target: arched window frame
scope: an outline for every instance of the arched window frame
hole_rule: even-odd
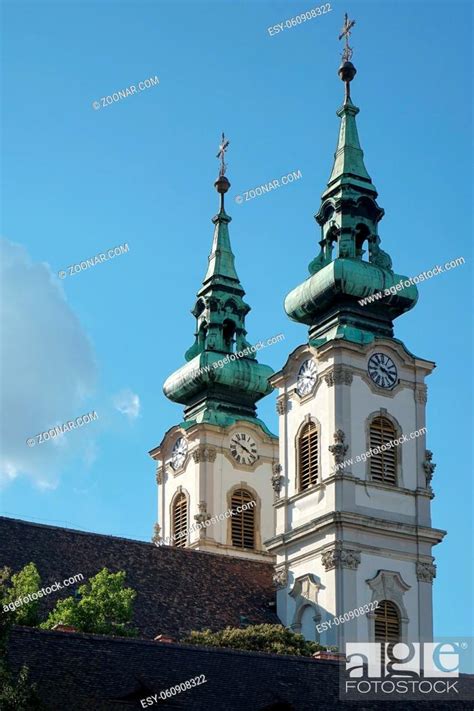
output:
[[[317,629],[322,617],[318,601],[319,592],[323,587],[317,577],[311,573],[307,573],[296,578],[288,594],[294,599],[294,609],[293,618],[289,628],[296,633],[301,633],[303,616],[308,608],[313,612],[314,630],[314,641],[320,642],[320,634]]]
[[[365,580],[372,592],[372,602],[380,602],[383,600],[391,601],[397,608],[399,612],[400,626],[400,641],[405,643],[408,639],[408,633],[409,619],[407,610],[405,604],[405,594],[412,588],[404,580],[398,572],[380,569],[372,579]],[[375,639],[375,610],[369,612],[366,616],[368,627],[368,638],[372,643]]]
[[[171,545],[174,547],[187,547],[189,544],[189,533],[190,523],[189,519],[190,515],[190,497],[188,492],[181,486],[179,486],[174,494],[170,503],[170,531]],[[184,496],[186,501],[186,527],[187,535],[184,539],[184,545],[177,545],[177,541],[173,541],[172,537],[175,533],[175,528],[174,524],[175,518],[174,514],[177,501],[180,496]]]
[[[235,319],[228,316],[223,320],[222,327],[222,334],[223,344],[225,348],[227,348],[229,353],[233,353],[235,349],[235,340],[237,325]]]
[[[396,480],[394,484],[387,483],[372,479],[371,472],[371,461],[372,457],[368,457],[366,461],[366,480],[377,485],[384,486],[391,489],[404,487],[403,477],[402,460],[402,443],[395,448],[396,452],[396,465],[395,470]],[[367,453],[371,448],[371,425],[376,418],[382,417],[389,421],[394,429],[394,434],[393,439],[399,439],[402,435],[402,429],[399,423],[393,416],[389,414],[385,408],[382,408],[370,414],[366,421],[366,445]]]
[[[254,548],[239,548],[239,550],[251,550],[258,551],[262,550],[261,521],[261,500],[254,488],[250,486],[247,482],[241,481],[232,487],[227,493],[227,506],[228,510],[232,509],[232,499],[235,493],[240,490],[244,490],[248,492],[256,503],[252,510],[254,513]],[[235,548],[232,537],[232,515],[227,520],[227,528],[226,537],[227,545],[233,548]]]
[[[321,427],[319,421],[315,418],[308,415],[299,427],[295,437],[295,470],[296,474],[295,479],[295,493],[298,494],[307,492],[320,485],[322,480],[321,469]],[[300,472],[300,441],[305,429],[309,425],[314,425],[316,429],[317,439],[318,463],[318,474],[316,483],[312,484],[304,489],[301,487]]]

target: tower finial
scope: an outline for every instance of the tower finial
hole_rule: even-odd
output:
[[[214,184],[221,197],[220,198],[220,212],[224,212],[224,195],[230,187],[230,183],[225,174],[227,167],[227,165],[224,160],[226,151],[230,142],[225,136],[224,132],[222,132],[221,142],[218,153],[216,157],[221,161],[219,172],[219,177]]]
[[[355,20],[349,20],[347,12],[345,15],[344,23],[339,39],[345,38],[345,44],[342,56],[342,62],[339,68],[338,73],[342,81],[345,81],[345,103],[350,102],[350,83],[354,77],[357,71],[351,61],[353,50],[349,45],[349,39],[352,29],[355,24]]]
[[[221,164],[219,172],[219,177],[224,176],[226,171],[227,167],[226,163],[224,161],[225,157],[225,153],[228,147],[230,142],[225,136],[224,132],[222,132],[221,142],[218,153],[216,157],[221,160]]]
[[[352,59],[353,49],[349,45],[349,38],[351,34],[351,29],[355,24],[355,20],[349,20],[347,12],[345,15],[345,19],[341,34],[338,36],[340,41],[344,36],[345,40],[345,45],[342,56],[343,62],[348,62]]]

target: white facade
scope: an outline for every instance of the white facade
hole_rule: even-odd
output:
[[[276,570],[281,584],[277,594],[277,611],[282,623],[308,638],[344,649],[344,641],[374,641],[374,611],[323,631],[321,623],[375,601],[390,600],[396,605],[400,617],[402,640],[420,641],[432,639],[432,581],[435,574],[431,547],[442,540],[444,532],[431,528],[430,505],[433,494],[430,484],[431,468],[426,456],[425,413],[427,390],[423,380],[434,368],[434,363],[413,357],[395,340],[378,339],[366,346],[335,339],[315,349],[307,345],[299,347],[290,357],[283,369],[270,380],[278,388],[279,440],[282,487],[275,505],[276,521],[275,533],[266,543],[268,550],[277,556]],[[396,485],[370,480],[369,460],[360,462],[360,456],[369,450],[369,424],[372,417],[382,415],[391,421],[399,435],[407,434],[408,440],[399,447]],[[297,445],[299,432],[307,421],[315,422],[319,435],[319,478],[316,485],[298,492]],[[390,357],[397,369],[397,381],[391,390],[377,386],[368,375],[367,362],[374,353],[382,353]],[[296,391],[301,364],[313,360],[317,367],[311,391],[301,396]],[[357,461],[340,464],[351,458]]]
[[[273,503],[275,495],[272,485],[273,466],[278,462],[278,440],[269,436],[257,425],[248,420],[242,420],[229,427],[219,427],[207,424],[197,424],[186,429],[176,426],[168,431],[159,447],[149,453],[157,461],[158,507],[158,520],[161,528],[160,534],[166,543],[172,543],[168,540],[172,535],[172,511],[175,498],[181,491],[188,498],[188,529],[200,522],[210,521],[205,527],[187,532],[186,547],[259,560],[273,560],[273,556],[266,551],[262,541],[273,536],[275,528]],[[216,522],[210,520],[231,509],[231,496],[236,489],[246,489],[256,500],[255,515],[255,549],[241,548],[232,545],[230,516]],[[232,454],[231,439],[238,434],[244,434],[252,439],[256,447],[256,461],[251,464],[240,463]],[[181,465],[177,467],[173,462],[173,447],[180,438],[185,438],[187,452]]]

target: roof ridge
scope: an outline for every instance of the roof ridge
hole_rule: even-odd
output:
[[[172,555],[187,555],[192,554],[218,557],[220,560],[225,559],[238,560],[245,563],[268,566],[274,566],[273,561],[253,560],[234,555],[223,555],[219,553],[208,551],[202,551],[191,548],[186,548],[167,546],[157,546],[151,542],[128,538],[121,536],[78,529],[74,529],[50,524],[43,524],[31,521],[4,516],[0,516],[0,522],[5,521],[18,523],[24,525],[33,526],[46,529],[52,529],[60,531],[67,531],[76,534],[90,536],[94,536],[121,541],[168,551],[173,551]]]
[[[56,636],[61,635],[64,637],[84,639],[84,638],[92,640],[134,644],[139,643],[149,645],[158,645],[162,648],[185,649],[201,654],[214,652],[244,656],[254,656],[271,658],[280,657],[314,664],[315,660],[311,657],[299,655],[282,654],[263,652],[255,650],[246,650],[200,645],[194,645],[177,642],[159,642],[142,638],[133,637],[119,637],[81,632],[65,632],[14,625],[14,633]],[[338,661],[321,659],[318,663],[340,664]]]

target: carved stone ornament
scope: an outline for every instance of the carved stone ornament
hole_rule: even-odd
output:
[[[158,485],[161,485],[163,482],[163,467],[159,467],[156,471],[156,481]]]
[[[273,573],[273,582],[276,588],[285,588],[287,584],[288,580],[288,574],[286,568],[282,568],[277,570]]]
[[[325,379],[328,386],[330,387],[336,384],[344,384],[351,385],[353,378],[353,371],[350,369],[341,365],[335,365],[330,372],[325,375]]]
[[[282,415],[286,413],[287,409],[287,400],[285,396],[276,400],[276,410],[278,415]]]
[[[426,403],[427,401],[427,386],[423,384],[419,384],[415,386],[415,399],[417,402]]]
[[[432,583],[434,578],[436,577],[436,566],[431,562],[417,562],[416,567],[416,572],[418,581],[423,582]]]
[[[437,465],[432,462],[433,453],[429,450],[425,450],[425,460],[423,463],[423,467],[425,472],[426,478],[426,483],[428,487],[431,482],[433,475],[435,469]]]
[[[217,451],[215,448],[204,445],[200,445],[192,452],[193,459],[197,463],[204,461],[214,462],[216,458]]]
[[[329,550],[322,553],[322,562],[326,571],[329,571],[336,568],[346,568],[356,570],[360,562],[360,552],[352,549],[343,548],[342,543],[338,542]]]
[[[322,586],[318,581],[315,575],[310,573],[297,577],[289,594],[298,602],[300,599],[307,603],[312,603],[316,605],[318,600],[318,593]]]
[[[161,541],[162,538],[160,534],[161,528],[160,524],[155,522],[154,527],[154,532],[151,541],[156,545],[158,545],[159,541]]]
[[[204,523],[212,517],[207,511],[207,504],[205,501],[201,501],[198,506],[198,514],[194,514],[194,519],[200,524]],[[201,531],[204,529],[200,529]]]
[[[272,469],[272,476],[271,478],[272,486],[276,494],[279,496],[282,488],[283,482],[283,476],[281,475],[282,467],[279,463],[274,463]]]
[[[343,463],[346,454],[348,450],[348,445],[344,444],[345,438],[345,434],[340,428],[334,434],[334,438],[335,444],[329,446],[328,449],[332,453],[334,457],[335,463],[339,465]]]
[[[408,616],[404,605],[403,598],[404,594],[412,587],[406,583],[398,572],[386,570],[379,570],[373,578],[366,580],[366,582],[374,593],[374,599],[381,600],[390,600],[396,603],[402,612],[402,618]]]

